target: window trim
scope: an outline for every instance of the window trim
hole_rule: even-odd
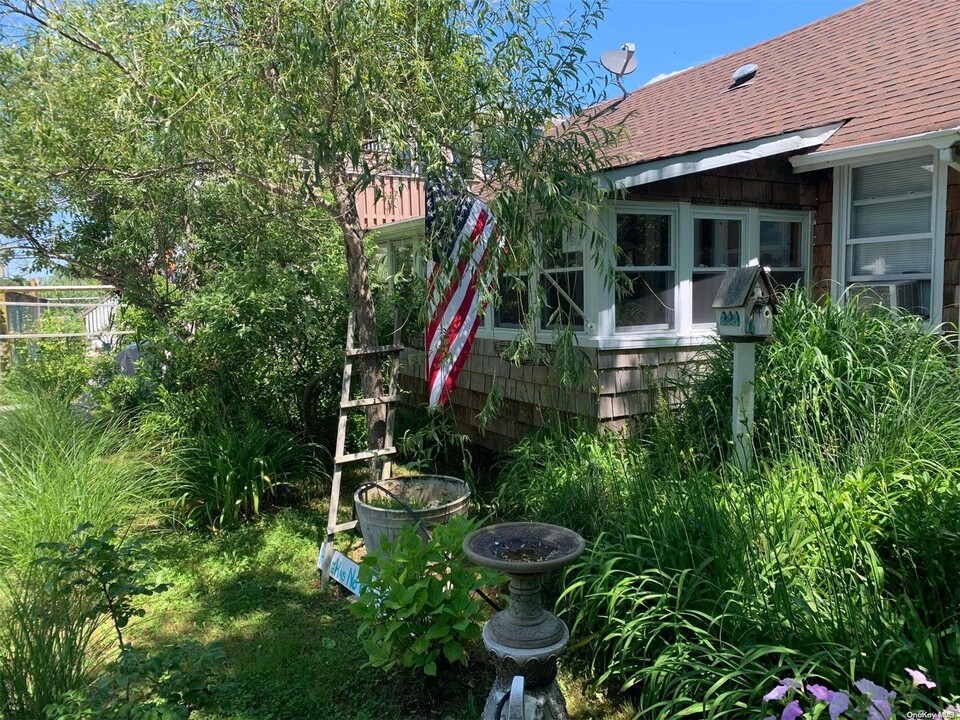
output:
[[[871,155],[834,166],[832,235],[831,294],[836,302],[845,302],[848,296],[847,251],[850,246],[872,242],[895,241],[930,238],[932,243],[930,280],[931,284],[930,319],[925,323],[931,331],[942,324],[944,280],[945,234],[947,189],[947,165],[942,160],[938,151],[932,146]],[[901,235],[870,238],[851,238],[853,169],[922,157],[930,157],[933,168],[931,194],[931,233],[914,233]],[[852,279],[848,282],[885,282],[889,276],[870,276],[870,280],[862,281]],[[904,279],[898,276],[888,282]],[[917,280],[928,279],[925,274]]]
[[[681,311],[679,287],[680,269],[679,246],[679,208],[675,205],[651,203],[621,202],[614,204],[613,211],[608,222],[611,231],[609,235],[611,247],[609,259],[615,272],[642,272],[651,271],[674,272],[673,305],[674,320],[672,327],[662,324],[646,326],[628,326],[618,330],[616,323],[616,294],[615,289],[605,295],[601,302],[609,314],[608,330],[602,336],[629,337],[644,338],[654,336],[670,336],[676,334],[680,321]],[[669,216],[670,220],[669,253],[671,260],[671,266],[618,266],[617,248],[617,215]]]

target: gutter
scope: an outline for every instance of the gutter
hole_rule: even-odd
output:
[[[960,127],[940,130],[842,148],[822,151],[791,157],[790,161],[796,173],[805,172],[822,169],[847,161],[896,150],[905,150],[931,147],[938,150],[950,152],[950,148],[960,140]]]
[[[800,130],[766,138],[758,139],[610,170],[597,174],[598,181],[609,185],[611,190],[619,190],[736,164],[822,145],[845,123],[838,122],[833,124]]]

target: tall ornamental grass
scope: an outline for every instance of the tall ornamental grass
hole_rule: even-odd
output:
[[[155,516],[173,491],[172,475],[168,468],[155,463],[148,441],[117,424],[93,422],[88,416],[62,401],[36,399],[22,401],[16,409],[0,413],[0,526],[0,568],[30,562],[37,543],[65,541],[73,530],[82,523],[89,523],[99,530],[114,525],[124,527],[138,520]]]
[[[599,682],[634,694],[642,718],[706,717],[725,718],[760,717],[761,696],[783,675],[815,676],[831,687],[846,688],[862,676],[888,686],[900,680],[904,667],[924,667],[945,697],[960,692],[960,382],[954,354],[913,320],[880,310],[868,313],[792,295],[783,302],[775,343],[759,348],[757,374],[757,464],[746,474],[729,462],[730,351],[722,346],[707,360],[705,373],[680,416],[660,411],[641,438],[598,438],[558,431],[522,443],[502,473],[514,486],[501,491],[505,514],[569,525],[587,533],[589,552],[567,571],[559,607],[579,641],[587,646]],[[597,448],[589,458],[581,452],[584,446]]]
[[[82,687],[104,657],[97,630],[99,623],[91,600],[82,593],[53,590],[49,570],[35,565],[38,543],[68,541],[76,527],[88,522],[99,532],[115,525],[125,528],[152,518],[163,509],[174,489],[169,471],[155,463],[148,439],[134,435],[119,425],[98,423],[62,400],[18,398],[17,408],[0,413],[0,634],[0,717],[32,719],[44,717],[44,708],[67,692]]]

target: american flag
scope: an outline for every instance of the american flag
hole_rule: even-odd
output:
[[[496,282],[497,266],[491,247],[496,242],[495,221],[486,205],[466,190],[465,185],[450,174],[443,178],[428,180],[426,186],[426,237],[434,252],[427,291],[428,321],[425,333],[426,369],[430,406],[442,405],[447,399],[468,356],[485,307],[489,289]]]

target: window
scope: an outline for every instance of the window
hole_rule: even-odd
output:
[[[502,274],[499,280],[500,303],[493,313],[494,327],[515,329],[521,327],[527,314],[529,305],[528,301],[529,285],[527,273],[522,273],[515,277]]]
[[[805,278],[804,247],[804,224],[803,220],[769,219],[761,218],[759,244],[759,265],[771,268],[772,278],[778,289],[785,289],[804,282]]]
[[[849,177],[849,223],[846,229],[843,260],[845,285],[866,304],[880,303],[900,308],[930,320],[932,312],[933,242],[933,222],[932,218],[935,160],[929,155],[850,168]]]
[[[616,298],[615,324],[617,331],[669,329],[675,327],[675,301],[676,273],[672,237],[673,215],[639,213],[635,214],[618,214],[616,227],[617,257],[617,268],[626,281],[626,290]]]
[[[540,278],[540,285],[544,300],[541,310],[541,327],[551,329],[563,324],[568,324],[575,330],[582,330],[584,326],[584,319],[581,312],[584,308],[584,280],[583,251],[558,251],[553,259],[548,259]]]
[[[715,323],[715,315],[712,305],[727,268],[740,266],[743,221],[738,219],[726,218],[696,217],[694,221],[692,285],[693,289],[692,312],[692,322],[696,324]]]

